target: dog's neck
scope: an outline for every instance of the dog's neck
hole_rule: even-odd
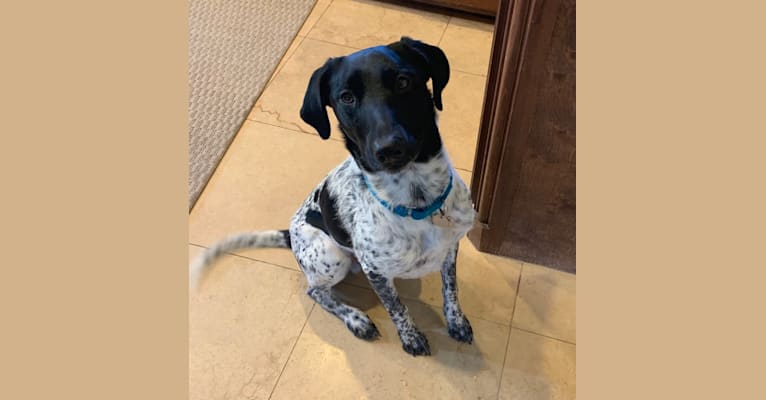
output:
[[[393,205],[400,205],[412,208],[424,207],[430,204],[437,198],[443,194],[448,185],[452,167],[446,154],[442,148],[434,157],[424,162],[413,162],[398,172],[389,172],[383,171],[372,173],[363,171],[369,182],[380,197]]]

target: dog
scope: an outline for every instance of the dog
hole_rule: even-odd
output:
[[[404,351],[414,356],[431,355],[428,339],[416,326],[394,287],[394,278],[418,278],[437,271],[441,271],[444,312],[449,335],[459,342],[473,343],[473,331],[459,304],[456,274],[456,258],[459,240],[472,228],[475,214],[469,190],[453,168],[443,147],[437,123],[436,109],[442,110],[442,93],[449,80],[450,70],[448,60],[440,48],[403,36],[398,42],[361,50],[346,56],[329,59],[311,75],[299,116],[325,140],[330,137],[331,129],[326,107],[333,109],[350,156],[327,175],[308,196],[292,218],[288,230],[259,231],[232,236],[206,250],[192,267],[192,276],[198,280],[215,257],[239,248],[280,247],[291,249],[308,283],[307,294],[324,309],[339,318],[357,338],[375,340],[380,334],[375,324],[364,312],[340,300],[331,290],[351,271],[364,273],[395,325]],[[433,92],[426,86],[430,78]]]

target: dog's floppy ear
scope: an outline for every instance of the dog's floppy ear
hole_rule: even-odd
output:
[[[308,124],[315,128],[322,139],[327,139],[330,137],[331,129],[326,109],[329,104],[329,89],[328,82],[336,63],[336,59],[331,58],[321,67],[314,71],[310,79],[304,98],[303,104],[300,113],[301,118]]]
[[[409,38],[405,36],[401,38],[400,42],[413,51],[423,60],[427,69],[427,75],[432,79],[433,93],[433,100],[437,109],[441,111],[443,108],[441,96],[442,92],[449,80],[450,72],[449,64],[445,54],[439,47],[429,45],[420,41]]]

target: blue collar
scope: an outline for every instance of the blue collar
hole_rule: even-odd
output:
[[[393,206],[387,201],[382,199],[373,188],[364,173],[362,174],[364,182],[375,199],[386,208],[390,210],[395,214],[402,217],[410,217],[416,220],[421,220],[429,217],[432,215],[442,207],[452,188],[452,183],[453,179],[452,174],[450,170],[449,181],[446,190],[429,205],[427,207],[415,208],[410,208],[399,205]]]

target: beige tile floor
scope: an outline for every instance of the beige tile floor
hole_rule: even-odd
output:
[[[397,399],[401,398],[454,399],[573,399],[575,395],[575,276],[550,269],[478,252],[467,239],[462,241],[458,262],[458,274],[461,302],[474,327],[475,341],[472,345],[459,344],[448,337],[441,312],[440,278],[438,274],[420,279],[396,283],[416,322],[430,340],[433,357],[413,358],[402,351],[393,325],[362,276],[351,276],[338,287],[338,293],[367,312],[382,332],[381,340],[370,343],[355,339],[340,322],[320,309],[305,294],[305,281],[289,251],[281,250],[249,250],[222,257],[199,291],[190,295],[190,399]],[[329,57],[346,54],[367,46],[388,43],[406,35],[440,46],[450,59],[453,74],[444,94],[444,110],[439,119],[445,145],[462,179],[470,181],[493,29],[488,24],[371,1],[319,0],[232,144],[191,213],[189,255],[193,257],[228,233],[286,227],[291,214],[319,179],[347,155],[336,130],[331,140],[323,142],[297,115],[310,73]]]

